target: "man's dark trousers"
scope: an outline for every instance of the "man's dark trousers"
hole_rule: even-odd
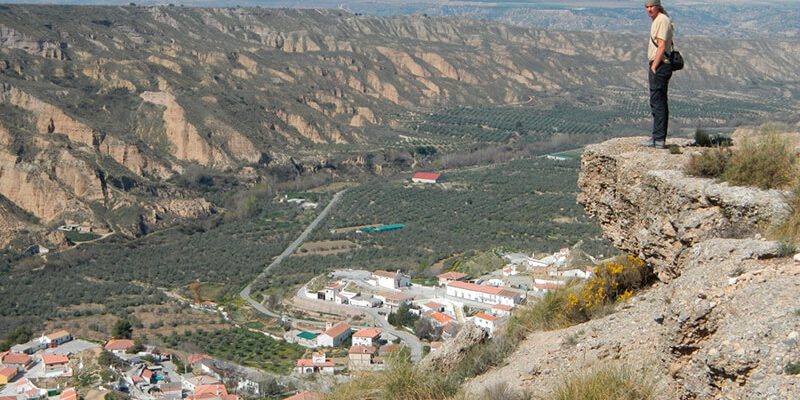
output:
[[[669,81],[672,75],[671,65],[662,63],[658,67],[654,74],[648,64],[648,73],[650,97],[650,105],[653,118],[653,124],[652,139],[655,141],[665,141],[667,136],[669,115],[668,98],[668,87]]]

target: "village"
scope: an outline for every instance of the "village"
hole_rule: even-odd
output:
[[[518,306],[549,291],[566,286],[570,280],[590,278],[592,270],[571,267],[569,262],[571,249],[563,248],[554,253],[535,255],[516,252],[494,252],[494,258],[501,260],[500,268],[474,276],[456,269],[444,271],[432,278],[419,280],[399,270],[338,270],[316,277],[298,289],[290,303],[296,311],[321,315],[339,315],[339,319],[321,318],[310,320],[282,317],[281,323],[286,331],[282,338],[262,331],[266,335],[308,348],[304,356],[294,360],[293,377],[315,379],[385,369],[389,358],[401,351],[408,351],[412,361],[418,361],[427,353],[437,351],[470,323],[484,330],[490,338],[505,324]],[[228,400],[264,396],[257,373],[249,373],[247,368],[203,354],[188,354],[182,362],[170,351],[126,338],[109,338],[104,344],[72,337],[65,329],[42,335],[0,354],[0,400],[21,400],[45,398],[63,400],[77,399],[78,394],[70,379],[83,374],[95,360],[108,376],[107,383],[97,388],[98,393],[121,393],[128,397],[147,400],[212,399]],[[404,223],[356,227],[355,234],[377,234],[406,228]],[[225,308],[207,300],[190,304],[192,308],[221,315],[231,323]],[[441,175],[434,173],[416,173],[411,180],[411,185],[439,184]],[[282,196],[276,202],[305,209],[316,208],[317,204],[304,199]],[[301,391],[285,398],[293,400],[321,398],[318,392]]]

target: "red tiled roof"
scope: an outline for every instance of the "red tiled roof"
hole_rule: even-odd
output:
[[[140,376],[135,376],[131,377],[132,382],[136,383],[138,382],[142,382],[145,380]]]
[[[150,380],[153,376],[153,371],[152,371],[148,369],[144,369],[141,374],[141,376],[145,379]]]
[[[418,173],[415,173],[412,179],[418,179],[435,180],[433,181],[438,180],[441,175],[437,173],[420,172],[416,172]]]
[[[59,397],[60,400],[77,400],[78,396],[76,389],[71,387],[72,388],[67,388],[62,391]]]
[[[336,365],[332,362],[327,361],[321,363],[317,362],[313,362],[313,360],[309,359],[298,359],[296,363],[297,368],[298,367],[333,367]]]
[[[491,307],[494,309],[505,311],[509,311],[509,312],[513,310],[513,307],[511,306],[500,304],[496,304]]]
[[[22,353],[10,353],[0,358],[3,364],[13,364],[26,365],[31,361],[31,357],[29,355]]]
[[[315,392],[304,391],[296,394],[285,399],[283,400],[321,400],[323,396]]]
[[[444,324],[454,320],[454,318],[450,317],[450,316],[440,312],[435,312],[430,315],[430,317],[441,324]]]
[[[211,394],[219,396],[228,394],[227,390],[223,384],[211,384],[207,385],[200,385],[195,388],[194,392],[194,396],[196,397],[208,394]]]
[[[441,341],[431,341],[430,344],[431,349],[439,349],[445,343]]]
[[[445,305],[435,302],[431,302],[425,303],[424,306],[433,310],[437,310],[441,308],[445,307]]]
[[[344,322],[340,322],[324,332],[324,334],[333,338],[335,338],[341,335],[350,330],[350,326]]]
[[[66,355],[52,354],[46,354],[42,356],[42,360],[45,365],[57,364],[61,364],[68,363],[69,361],[68,357]]]
[[[117,350],[126,350],[131,347],[135,344],[133,340],[127,339],[111,339],[105,344],[105,349],[110,351]]]
[[[450,271],[437,275],[437,277],[442,279],[457,280],[461,279],[467,276],[467,274],[461,272],[455,271]]]
[[[187,357],[187,361],[189,364],[193,364],[204,359],[208,359],[212,357],[206,354],[192,354]]]
[[[401,301],[408,300],[410,297],[404,294],[400,293],[394,293],[382,292],[378,294],[388,300]]]
[[[376,351],[375,347],[369,346],[353,346],[349,349],[348,354],[372,354]]]
[[[397,275],[397,273],[395,272],[390,272],[381,270],[377,270],[372,273],[373,276],[378,276],[383,277],[390,278],[394,279]]]
[[[362,329],[357,332],[352,337],[373,338],[379,336],[382,332],[380,329],[372,328],[368,328],[370,329]]]
[[[58,330],[60,331],[53,332],[46,335],[44,337],[52,341],[53,340],[64,337],[69,336],[71,336],[69,332],[65,330]]]
[[[493,316],[483,313],[479,313],[475,315],[475,317],[490,321],[495,321],[497,318]]]
[[[9,380],[16,376],[18,372],[17,368],[11,366],[8,366],[0,368],[0,375],[4,376],[5,377]]]

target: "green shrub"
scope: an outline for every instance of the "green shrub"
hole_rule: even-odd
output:
[[[784,368],[784,372],[789,375],[796,375],[800,374],[800,362],[790,362],[786,364]]]
[[[786,137],[775,133],[769,133],[754,139],[745,139],[740,147],[732,156],[723,175],[724,179],[734,185],[757,187],[763,189],[769,189],[786,187],[794,182],[797,171],[796,164],[796,155],[793,147]]]
[[[442,400],[456,393],[458,386],[453,379],[444,376],[440,373],[433,371],[422,370],[411,362],[406,351],[401,351],[394,354],[387,359],[388,366],[386,370],[363,374],[348,382],[336,386],[333,392],[325,396],[325,400],[361,400],[365,399],[378,400]]]
[[[656,398],[657,380],[648,371],[636,371],[628,367],[605,364],[597,368],[567,377],[549,396],[544,398],[548,400],[647,400]]]
[[[797,251],[797,247],[795,243],[800,237],[800,179],[794,185],[791,193],[785,198],[789,211],[788,216],[776,227],[772,231],[772,236],[781,241],[781,247],[780,252],[782,256],[789,256],[793,254]]]
[[[685,168],[685,173],[688,175],[709,178],[716,178],[722,176],[730,161],[732,154],[730,150],[726,148],[717,147],[704,150],[700,155],[692,155],[689,160]]]
[[[714,133],[707,131],[703,129],[697,129],[694,136],[696,145],[704,147],[726,146],[730,146],[732,142],[731,138],[727,136],[720,133]]]

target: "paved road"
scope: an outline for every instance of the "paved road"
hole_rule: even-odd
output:
[[[346,189],[335,194],[332,199],[319,215],[312,221],[294,242],[293,242],[278,256],[249,284],[240,292],[240,297],[250,304],[252,307],[263,314],[273,318],[283,318],[284,316],[273,312],[264,307],[264,306],[250,297],[252,286],[255,282],[263,277],[290,255],[306,240],[309,235],[329,213],[333,207],[340,199]],[[316,325],[325,324],[318,321],[299,320],[305,323]]]

